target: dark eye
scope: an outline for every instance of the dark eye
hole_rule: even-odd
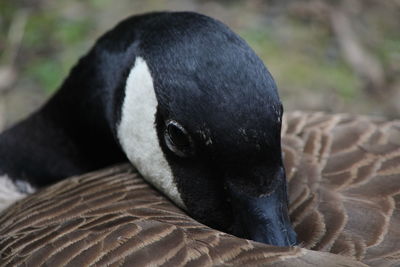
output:
[[[178,156],[182,157],[186,157],[190,156],[194,154],[194,145],[192,139],[188,133],[183,126],[182,126],[177,122],[172,120],[168,120],[166,124],[166,129],[164,135],[165,141],[167,146],[172,152]]]

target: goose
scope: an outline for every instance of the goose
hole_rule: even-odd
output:
[[[161,12],[134,16],[126,19],[102,36],[88,53],[80,59],[55,95],[38,111],[0,135],[0,182],[6,190],[2,197],[5,206],[24,196],[67,177],[80,174],[129,160],[144,178],[200,223],[237,236],[277,246],[292,246],[296,244],[296,236],[288,216],[287,186],[281,148],[281,120],[283,111],[274,80],[262,61],[246,43],[221,22],[200,14],[189,12]]]
[[[284,114],[282,128],[282,148],[284,152],[284,162],[287,172],[290,216],[299,239],[299,246],[291,247],[272,246],[233,236],[206,226],[193,219],[158,191],[144,181],[136,169],[129,164],[118,165],[83,175],[69,178],[48,187],[16,203],[3,212],[0,218],[0,255],[4,266],[90,266],[130,266],[134,264],[140,266],[288,266],[400,266],[400,121],[343,114],[327,114],[319,112],[291,112]]]

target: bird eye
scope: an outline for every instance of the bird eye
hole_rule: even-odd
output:
[[[186,157],[190,156],[194,154],[194,147],[193,140],[185,129],[185,128],[181,126],[178,122],[172,120],[168,120],[166,125],[166,129],[164,135],[165,141],[168,149],[178,156],[182,157]]]

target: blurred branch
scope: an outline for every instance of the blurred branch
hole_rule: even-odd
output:
[[[25,30],[28,15],[28,11],[24,9],[17,11],[10,25],[5,45],[5,48],[2,54],[1,61],[2,65],[0,65],[0,92],[8,89],[15,80],[17,76],[15,66],[15,61],[18,54],[19,49],[21,45]]]
[[[24,9],[17,11],[10,25],[6,40],[5,41],[4,49],[0,59],[1,64],[0,67],[0,132],[4,129],[6,122],[6,109],[5,100],[2,96],[11,86],[15,81],[17,77],[17,72],[15,64],[18,53],[21,46],[25,30],[28,15],[28,11]]]
[[[358,75],[364,83],[364,86],[367,92],[374,95],[382,95],[382,90],[385,90],[386,86],[385,76],[383,67],[379,60],[377,59],[363,47],[362,42],[357,38],[357,34],[354,30],[350,19],[345,10],[343,10],[343,4],[339,7],[331,7],[329,12],[331,24],[333,31],[336,36],[345,60],[353,69]]]
[[[364,90],[369,94],[373,96],[382,96],[384,91],[388,89],[384,66],[381,61],[364,46],[362,38],[354,28],[354,23],[351,19],[361,11],[362,13],[363,5],[367,3],[357,0],[341,0],[333,1],[311,0],[306,2],[302,1],[294,4],[292,9],[292,13],[302,18],[311,18],[317,21],[320,25],[324,24],[332,30],[335,39],[339,45],[340,50],[343,59],[353,70],[357,74],[363,85]]]

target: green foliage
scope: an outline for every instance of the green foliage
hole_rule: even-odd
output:
[[[54,92],[54,91],[60,84],[65,75],[62,69],[61,63],[54,59],[50,60],[39,61],[33,62],[27,69],[27,74],[29,75],[41,85],[46,94],[50,94]]]
[[[69,45],[72,44],[79,44],[86,37],[88,33],[88,29],[90,28],[90,24],[89,22],[84,20],[80,21],[75,21],[65,20],[65,19],[60,22],[60,26],[59,31],[56,31],[54,36],[57,41],[63,44]]]
[[[64,18],[58,14],[47,12],[42,12],[29,17],[24,38],[24,46],[30,62],[28,68],[23,68],[24,73],[39,83],[39,84],[47,94],[51,94],[58,88],[62,81],[68,73],[73,64],[77,61],[78,57],[85,53],[88,34],[92,24],[86,18],[73,20]]]
[[[116,3],[108,0],[92,0],[88,1],[72,0],[49,1],[47,0],[23,1],[0,0],[0,64],[9,64],[8,57],[3,55],[3,50],[6,46],[7,33],[17,13],[22,9],[28,11],[28,18],[21,45],[18,49],[16,67],[19,77],[23,77],[33,86],[42,88],[47,95],[53,93],[60,85],[80,56],[84,55],[99,35],[121,19],[129,15],[149,11],[182,9],[198,11],[222,20],[242,36],[256,51],[264,61],[275,78],[280,89],[284,96],[296,103],[303,101],[301,107],[307,108],[309,104],[321,108],[330,103],[324,96],[332,94],[339,104],[347,105],[351,109],[354,105],[354,99],[365,99],[371,103],[375,99],[366,93],[363,78],[356,75],[354,70],[343,57],[343,52],[339,46],[328,15],[316,11],[320,7],[312,1],[277,2],[273,1],[210,1],[180,0],[168,1],[158,0],[142,1],[120,0]],[[384,73],[393,85],[400,84],[398,76],[400,68],[400,37],[398,11],[393,4],[384,3],[369,4],[358,1],[364,9],[358,14],[353,14],[351,18],[358,40],[382,64]],[[319,95],[319,97],[308,97],[307,94]],[[310,103],[321,99],[327,102]],[[363,110],[370,110],[366,104]],[[311,13],[304,12],[308,9]]]
[[[297,90],[306,89],[317,91],[322,89],[333,90],[341,95],[340,96],[345,99],[351,99],[361,92],[357,89],[360,85],[356,76],[342,60],[338,59],[333,59],[328,56],[330,49],[331,51],[329,36],[321,29],[314,28],[308,31],[305,26],[296,23],[290,24],[289,29],[284,29],[280,28],[279,30],[288,32],[290,37],[286,42],[278,41],[282,39],[277,37],[278,33],[274,32],[270,29],[248,29],[240,33],[250,44],[264,61],[277,81],[280,88],[294,88]]]

